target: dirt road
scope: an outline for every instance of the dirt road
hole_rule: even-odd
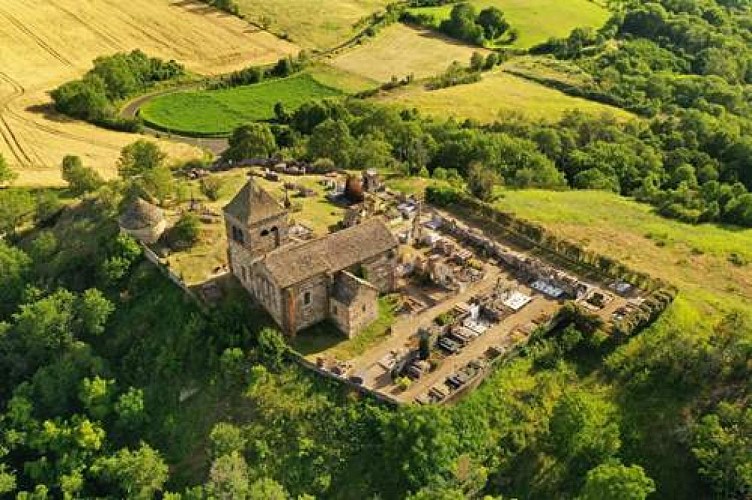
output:
[[[160,138],[165,138],[171,141],[186,144],[211,151],[214,155],[219,155],[227,149],[229,141],[225,138],[203,138],[191,137],[173,133],[166,133],[144,125],[144,132],[149,135]],[[139,109],[145,104],[156,97],[172,93],[196,89],[201,84],[189,84],[180,86],[143,95],[127,103],[125,107],[121,110],[120,115],[125,118],[134,118],[138,116]]]

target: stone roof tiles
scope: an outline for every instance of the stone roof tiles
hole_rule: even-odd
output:
[[[224,208],[225,213],[229,214],[243,224],[249,225],[277,216],[285,214],[286,212],[283,206],[270,194],[263,189],[251,178],[248,181],[238,193]]]
[[[164,213],[160,208],[139,197],[128,204],[125,210],[118,219],[119,225],[125,229],[130,230],[138,230],[157,225],[164,219]]]
[[[270,253],[264,258],[263,263],[279,287],[284,288],[325,272],[332,273],[346,269],[398,247],[398,242],[381,218],[371,218],[360,224],[317,239],[294,246],[281,247]]]

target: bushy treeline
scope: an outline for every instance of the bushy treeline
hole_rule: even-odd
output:
[[[136,120],[119,118],[116,103],[128,97],[145,90],[155,83],[174,79],[185,74],[183,66],[173,60],[169,61],[149,57],[138,49],[128,53],[120,53],[110,56],[100,57],[94,60],[92,69],[87,72],[82,79],[68,82],[53,90],[51,94],[56,110],[61,113],[106,127],[126,131],[137,131],[141,124]]]
[[[450,37],[480,46],[494,43],[509,31],[510,25],[506,20],[503,13],[499,8],[492,6],[485,8],[478,12],[473,4],[465,2],[429,2],[414,2],[415,6],[429,6],[442,5],[448,3],[456,3],[451,10],[449,18],[437,24],[435,18],[429,14],[415,14],[406,9],[401,16],[401,20],[405,22],[435,28]],[[516,32],[512,31],[514,37]]]
[[[235,1],[231,0],[201,0],[201,1],[214,7],[225,12],[227,12],[236,16],[240,14],[240,10],[238,5]]]
[[[668,0],[652,2],[623,2],[623,8],[601,30],[577,29],[566,39],[552,40],[533,51],[548,52],[562,59],[568,59],[593,76],[591,81],[571,90],[582,95],[621,106],[652,118],[648,131],[631,134],[649,153],[644,157],[648,162],[655,152],[664,170],[651,173],[636,191],[611,175],[611,180],[590,174],[576,183],[620,191],[625,194],[633,194],[656,205],[664,215],[691,222],[722,221],[749,226],[752,220],[752,144],[749,138],[752,129],[752,95],[747,87],[752,80],[752,37],[749,32],[752,9],[748,2],[699,1],[676,2]],[[600,156],[601,164],[611,164],[607,157]],[[612,144],[613,153],[622,146]]]
[[[566,185],[565,177],[556,168],[555,163],[539,150],[533,141],[519,138],[504,132],[463,125],[454,121],[436,121],[423,119],[414,111],[398,111],[392,108],[356,100],[346,101],[326,100],[306,103],[286,118],[284,127],[275,127],[270,130],[276,135],[273,148],[280,149],[283,155],[311,160],[329,159],[339,168],[367,168],[396,167],[409,174],[428,176],[438,168],[443,174],[466,175],[471,164],[480,162],[489,170],[497,172],[506,184],[521,187],[562,187]]]
[[[275,78],[283,78],[294,74],[301,71],[305,66],[307,62],[307,56],[305,52],[300,52],[296,58],[291,56],[280,58],[273,66],[260,66],[258,65],[250,66],[221,77],[218,81],[212,83],[210,88],[215,89],[226,88],[259,83],[266,79]]]

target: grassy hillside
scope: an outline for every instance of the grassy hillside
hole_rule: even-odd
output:
[[[336,88],[348,93],[355,93],[375,88],[379,86],[379,82],[375,80],[337,68],[328,64],[320,63],[314,63],[305,71],[312,76],[318,82],[326,86]]]
[[[680,295],[659,321],[605,359],[605,366],[570,383],[567,390],[576,385],[587,391],[599,390],[605,382],[610,399],[620,407],[624,455],[641,464],[657,484],[656,498],[709,498],[710,494],[694,472],[698,465],[689,451],[685,435],[693,414],[705,412],[722,398],[745,393],[741,385],[718,378],[698,379],[697,373],[703,369],[701,360],[691,361],[699,346],[724,336],[717,330],[721,316],[733,310],[752,312],[752,266],[743,263],[752,260],[752,231],[707,224],[694,226],[666,219],[654,214],[649,206],[605,192],[555,192],[530,190],[526,191],[505,191],[497,206],[538,222],[554,232],[623,261],[635,268],[668,280],[679,287]],[[535,470],[520,470],[521,476],[516,479],[523,491],[531,484],[549,479]],[[488,392],[506,375],[501,373],[486,387]],[[737,334],[740,338],[749,332],[743,325]]]
[[[499,118],[501,112],[518,112],[532,119],[556,121],[568,110],[577,109],[590,114],[612,113],[620,119],[627,120],[635,116],[621,109],[584,99],[571,96],[537,83],[498,70],[492,73],[485,73],[480,82],[437,90],[428,90],[421,86],[413,86],[395,91],[378,98],[380,100],[409,107],[415,107],[429,115],[440,117],[453,116],[461,119],[470,118],[483,122],[491,122]]]
[[[574,27],[599,27],[608,19],[609,15],[608,11],[595,2],[590,0],[471,0],[478,10],[490,6],[495,6],[502,10],[511,26],[519,31],[519,38],[510,45],[519,48],[528,48],[544,41],[551,37],[565,37]],[[438,24],[442,20],[449,17],[452,6],[447,5],[440,7],[413,8],[413,12],[432,15]]]
[[[356,33],[358,21],[388,4],[390,0],[322,0],[314,3],[309,0],[236,0],[242,13],[253,22],[268,26],[273,31],[287,36],[296,43],[306,48],[319,49],[331,48],[344,42]]]
[[[412,74],[418,79],[443,72],[455,60],[467,65],[473,52],[485,52],[479,48],[469,46],[425,29],[416,29],[399,24],[395,24],[381,31],[375,39],[335,57],[332,62],[334,66],[350,72],[383,82],[388,80],[393,76],[400,78]]]
[[[752,230],[731,229],[709,224],[694,226],[667,219],[653,213],[651,207],[606,192],[592,191],[555,192],[532,190],[519,191],[506,191],[496,204],[501,208],[542,223],[556,233],[585,244],[591,249],[615,257],[636,268],[665,279],[678,286],[683,296],[703,311],[724,311],[734,306],[750,309],[749,298],[752,294],[752,265],[743,263],[752,261]]]
[[[213,135],[229,134],[232,130],[242,124],[254,121],[271,119],[274,115],[274,105],[281,101],[287,110],[294,110],[304,102],[314,99],[340,95],[340,91],[322,84],[306,73],[284,79],[267,81],[259,84],[218,90],[182,92],[161,96],[145,104],[140,110],[140,115],[146,123],[160,129],[190,134]]]

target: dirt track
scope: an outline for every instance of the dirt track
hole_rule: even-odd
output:
[[[217,11],[193,0],[180,1],[164,0],[101,0],[82,2],[75,0],[48,0],[30,5],[26,0],[0,0],[0,114],[0,152],[20,174],[19,183],[27,185],[53,185],[61,183],[58,165],[65,154],[76,154],[107,177],[115,176],[115,161],[121,148],[136,139],[135,135],[105,130],[55,114],[51,109],[48,92],[62,83],[81,76],[90,66],[94,57],[138,48],[150,55],[179,60],[196,73],[213,74],[231,71],[251,64],[272,62],[284,54],[297,52],[296,47],[250,26],[241,20]],[[194,145],[161,141],[162,147],[173,157],[190,157],[198,153]],[[202,139],[201,147],[211,146]]]
[[[211,151],[213,154],[218,155],[225,151],[228,146],[228,140],[225,138],[199,138],[170,134],[169,140],[176,142],[193,146]],[[120,115],[126,118],[135,118],[138,114],[139,109],[146,103],[152,99],[159,96],[178,91],[186,90],[197,87],[195,85],[188,85],[168,90],[157,92],[142,96],[127,103],[127,105],[121,110]],[[165,133],[148,127],[144,127],[144,132],[149,135],[156,137],[164,137]]]

